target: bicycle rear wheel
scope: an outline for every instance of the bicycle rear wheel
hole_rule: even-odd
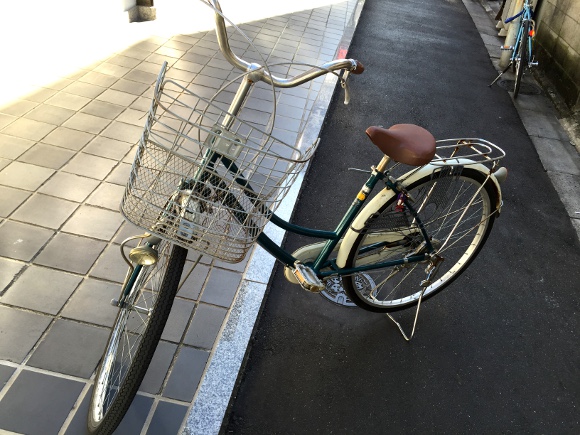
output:
[[[134,397],[145,375],[154,353],[170,312],[187,255],[187,250],[162,240],[157,247],[158,260],[154,265],[142,267],[138,274],[125,306],[120,309],[110,336],[95,379],[93,393],[89,407],[88,422],[88,433],[102,435],[111,434],[122,420]]]
[[[528,64],[528,48],[529,26],[529,21],[525,21],[523,25],[522,39],[521,39],[518,51],[518,55],[516,58],[516,70],[515,72],[516,76],[514,86],[514,100],[518,96],[523,75],[524,70]]]
[[[455,169],[446,167],[430,176],[425,176],[406,188],[414,200],[413,204],[438,254],[444,259],[433,282],[425,289],[423,300],[433,296],[451,283],[466,269],[482,248],[491,231],[495,216],[497,195],[491,180],[485,182],[486,176],[480,172],[472,169]],[[347,257],[346,268],[379,263],[402,258],[425,251],[421,234],[408,210],[396,211],[396,197],[391,197],[370,216],[365,225],[365,230],[356,238]],[[343,278],[345,290],[350,299],[360,307],[370,311],[381,312],[397,311],[417,304],[421,291],[421,283],[427,276],[425,270],[428,262],[416,262],[357,273]],[[388,239],[388,246],[383,242]]]

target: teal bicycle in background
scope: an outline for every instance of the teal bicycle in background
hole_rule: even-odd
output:
[[[511,67],[515,74],[514,93],[514,100],[518,95],[525,68],[530,68],[539,64],[534,58],[532,48],[532,42],[535,35],[535,22],[533,19],[533,10],[529,0],[524,0],[523,9],[517,14],[505,20],[506,24],[511,22],[520,17],[521,18],[514,45],[501,47],[502,50],[508,50],[513,51],[507,66],[489,86],[491,86]]]

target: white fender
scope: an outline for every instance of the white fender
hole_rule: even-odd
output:
[[[336,261],[337,266],[341,268],[345,267],[348,255],[356,239],[370,216],[375,213],[388,201],[395,196],[395,191],[385,188],[370,201],[359,213],[344,236]],[[412,184],[423,177],[431,175],[435,170],[443,168],[445,165],[437,164],[428,164],[417,170],[415,169],[400,177],[403,186],[408,186]],[[458,158],[453,160],[454,164],[459,165],[467,166],[471,169],[477,170],[487,176],[489,173],[489,168],[479,163],[475,163],[471,160]],[[491,179],[498,193],[496,206],[499,214],[502,202],[501,191],[499,183],[495,176],[492,174]]]

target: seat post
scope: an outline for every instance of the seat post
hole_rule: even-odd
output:
[[[383,173],[386,171],[388,163],[389,163],[391,159],[389,156],[385,155],[383,155],[383,157],[379,163],[376,168],[376,170],[382,173]]]

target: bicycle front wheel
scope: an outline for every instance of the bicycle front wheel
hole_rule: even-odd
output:
[[[522,36],[519,47],[518,54],[516,60],[516,75],[514,87],[514,100],[518,96],[523,75],[523,71],[528,64],[528,48],[529,26],[529,21],[525,21],[523,25],[523,29]]]
[[[158,260],[154,265],[141,267],[126,301],[125,306],[120,309],[111,333],[95,379],[93,392],[89,408],[88,421],[88,433],[103,435],[112,433],[124,417],[145,375],[154,353],[170,312],[187,255],[187,250],[162,240],[157,247]]]
[[[425,176],[406,188],[430,239],[431,243],[443,260],[433,281],[425,289],[423,300],[431,297],[454,281],[469,265],[482,248],[491,231],[496,211],[497,193],[491,180],[486,180],[486,175],[472,169],[455,169],[447,167],[429,176]],[[396,208],[396,197],[392,197],[379,206],[377,212],[370,215],[363,230],[350,248],[346,263],[347,268],[381,263],[401,259],[414,254],[426,252],[424,239],[408,209],[402,211]],[[405,264],[366,271],[343,277],[345,290],[350,299],[360,307],[370,311],[381,312],[397,311],[417,304],[421,293],[421,282],[426,279],[427,261]]]

